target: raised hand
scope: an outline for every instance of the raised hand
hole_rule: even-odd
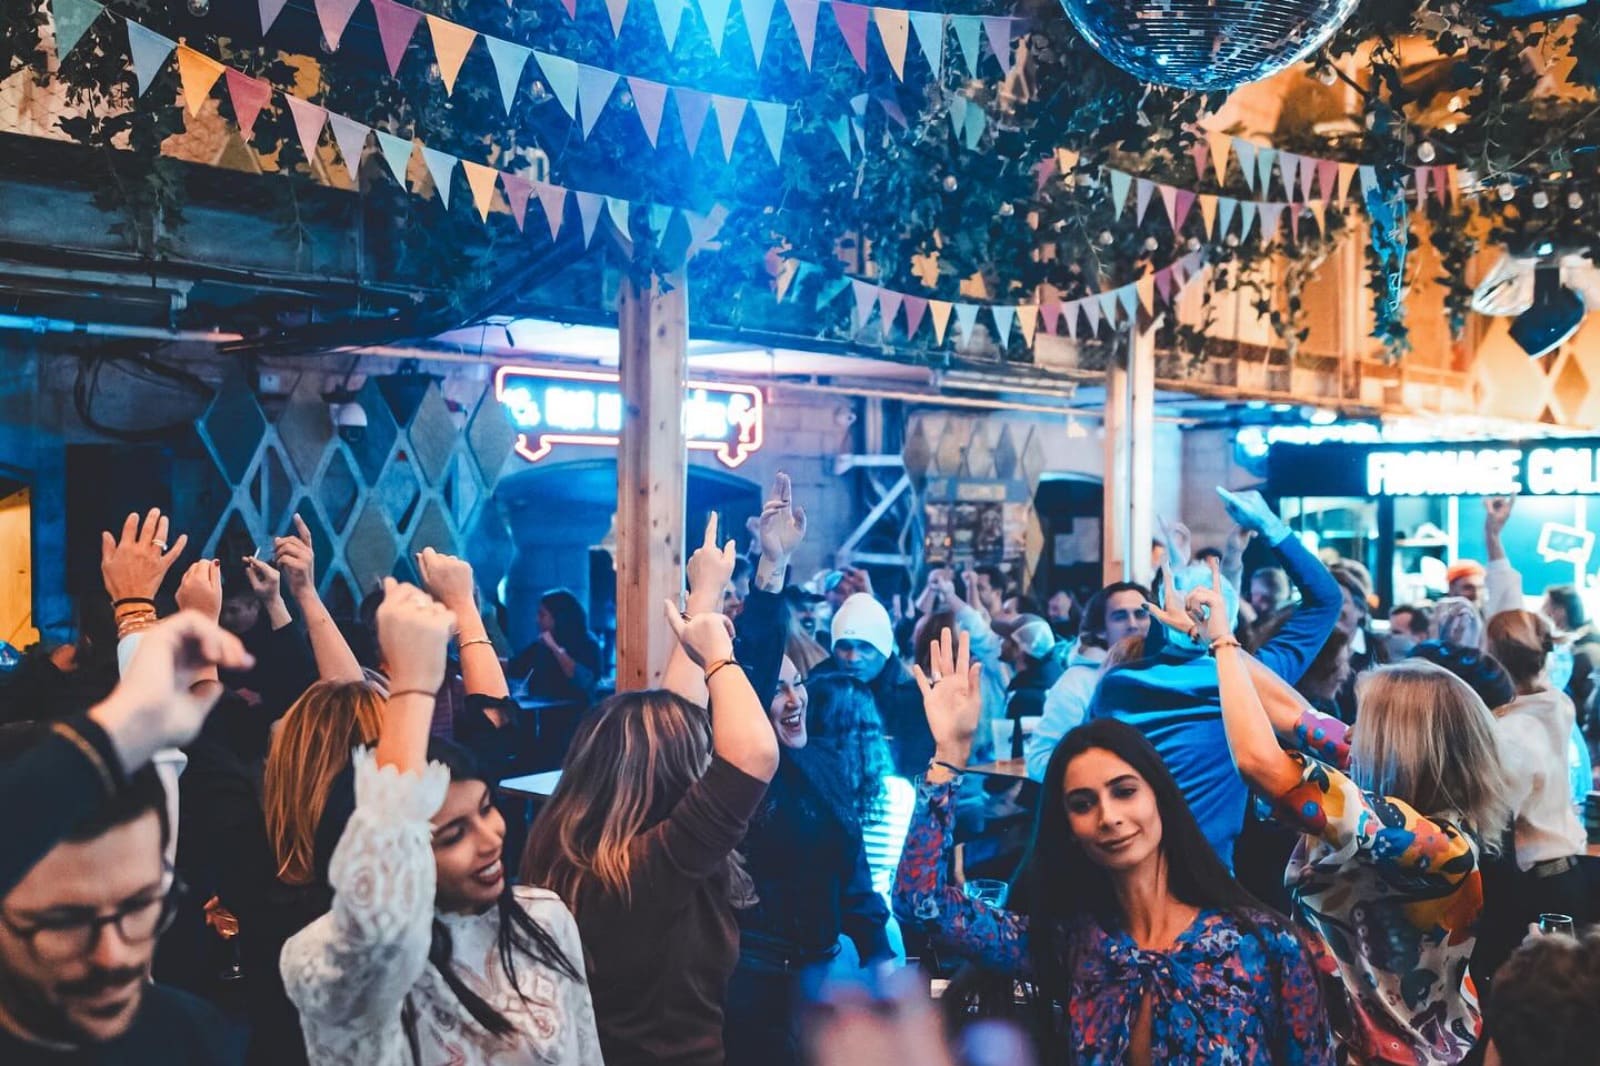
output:
[[[852,594],[857,593],[864,593],[868,595],[873,595],[874,591],[869,573],[865,569],[852,567],[846,570],[844,580],[849,583],[848,587],[852,590]]]
[[[194,691],[195,682],[206,679],[216,669],[249,669],[254,661],[237,638],[195,611],[182,611],[144,630],[139,646],[110,696],[90,713],[113,738],[126,771],[131,772],[144,764],[157,749],[187,745],[198,733],[221,689],[213,684]]]
[[[287,581],[291,594],[299,598],[309,595],[315,595],[315,555],[310,530],[297,512],[293,517],[295,532],[289,536],[279,537],[274,539],[275,561]]]
[[[213,623],[219,619],[223,595],[221,585],[220,564],[215,560],[199,560],[188,568],[181,579],[176,594],[176,602],[180,610],[193,610]]]
[[[950,756],[950,761],[964,763],[981,720],[982,694],[980,685],[981,663],[971,661],[969,635],[964,629],[957,640],[947,626],[930,648],[932,677],[924,674],[919,663],[913,666],[913,675],[922,694],[925,714],[938,751]]]
[[[709,515],[702,545],[692,554],[687,564],[688,591],[692,614],[715,612],[720,605],[724,589],[731,579],[736,560],[736,545],[731,540],[721,547],[717,544],[718,522],[716,512]]]
[[[458,614],[475,612],[474,581],[472,566],[464,559],[438,552],[429,546],[416,555],[417,567],[424,586],[438,601]]]
[[[725,616],[717,613],[705,612],[688,617],[683,616],[669,600],[665,604],[668,622],[685,654],[694,665],[702,669],[720,661],[733,658],[733,644],[734,630],[732,622]]]
[[[115,538],[107,531],[102,533],[102,576],[108,595],[113,602],[125,599],[153,599],[170,569],[187,544],[187,535],[180,535],[172,545],[168,545],[169,519],[157,508],[151,508],[142,521],[137,513],[129,513],[119,536]]]
[[[1225,598],[1222,592],[1223,581],[1218,564],[1215,559],[1208,560],[1212,579],[1210,587],[1201,586],[1191,590],[1185,603],[1185,610],[1193,625],[1198,625],[1207,641],[1215,641],[1231,637],[1231,630]]]
[[[1497,535],[1501,533],[1511,517],[1514,507],[1514,497],[1508,496],[1491,496],[1484,499],[1486,532]]]
[[[1270,508],[1259,492],[1253,490],[1238,495],[1218,485],[1216,490],[1232,520],[1240,526],[1266,537],[1270,544],[1277,545],[1290,534],[1289,528]]]
[[[1169,524],[1162,516],[1156,515],[1157,522],[1162,541],[1168,548],[1168,569],[1185,567],[1190,560],[1192,547],[1192,534],[1186,525],[1180,522]]]
[[[243,563],[246,577],[256,598],[264,604],[270,604],[281,598],[281,575],[279,571],[255,555],[244,557]]]
[[[1182,595],[1178,592],[1173,575],[1172,567],[1163,567],[1163,593],[1160,604],[1147,599],[1146,606],[1153,620],[1164,625],[1170,630],[1180,633],[1193,633],[1197,627],[1195,620],[1188,613]]]
[[[763,557],[789,558],[804,538],[808,520],[803,508],[793,504],[791,480],[787,474],[780,472],[775,477],[771,497],[765,503],[757,524],[758,542]]]
[[[412,691],[437,692],[444,682],[446,653],[457,620],[451,610],[414,585],[397,582],[393,577],[384,579],[384,598],[377,611],[377,625],[383,660],[389,671],[391,692]]]

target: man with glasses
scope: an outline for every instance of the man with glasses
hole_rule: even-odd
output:
[[[197,1066],[241,1062],[238,1045],[222,1014],[185,993],[148,983],[156,942],[172,916],[177,888],[162,855],[169,831],[164,789],[149,759],[157,750],[191,741],[215,701],[215,667],[245,668],[250,662],[238,640],[198,615],[185,613],[150,628],[117,690],[89,713],[44,727],[13,728],[0,736],[0,1062],[12,1066],[58,1064]]]

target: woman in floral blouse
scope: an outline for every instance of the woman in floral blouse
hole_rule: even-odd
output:
[[[915,672],[938,750],[921,786],[921,800],[902,858],[894,894],[896,915],[941,943],[1008,974],[1037,981],[1047,1001],[1065,1004],[1065,1033],[1051,1025],[1052,1059],[1088,1066],[1257,1063],[1321,1066],[1335,1061],[1313,967],[1291,928],[1251,899],[1223,869],[1157,753],[1133,727],[1103,719],[1074,730],[1059,745],[1044,776],[1045,797],[1021,886],[1033,904],[1025,914],[972,900],[947,879],[955,790],[981,716],[980,668],[971,662],[965,633],[955,654],[948,629],[933,650],[934,678]]]
[[[1211,614],[1205,625],[1218,661],[1225,727],[1231,753],[1241,776],[1304,834],[1285,875],[1301,921],[1316,931],[1331,955],[1348,995],[1354,1023],[1350,1051],[1361,1062],[1451,1066],[1464,1060],[1478,1039],[1480,1011],[1468,964],[1474,948],[1483,901],[1479,858],[1485,842],[1499,840],[1508,814],[1491,712],[1464,682],[1433,664],[1410,659],[1367,674],[1358,688],[1358,723],[1348,737],[1344,724],[1311,710],[1292,688],[1246,655],[1221,625],[1204,589],[1190,596],[1190,615]],[[1282,742],[1302,749],[1287,753]]]

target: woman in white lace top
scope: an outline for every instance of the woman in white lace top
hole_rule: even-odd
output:
[[[444,594],[460,583],[436,580],[440,568],[466,565],[434,555],[422,571],[444,605],[412,586],[387,581],[378,635],[394,677],[377,747],[354,754],[356,806],[333,854],[329,875],[335,894],[332,910],[289,940],[280,959],[286,989],[301,1016],[310,1061],[323,1066],[398,1066],[445,1063],[467,1066],[599,1065],[601,1058],[577,926],[560,899],[545,890],[508,886],[500,859],[505,825],[491,802],[489,783],[472,772],[469,759],[449,745],[429,746],[429,727],[454,622],[477,630],[467,569],[465,605]],[[462,645],[478,638],[462,632]]]

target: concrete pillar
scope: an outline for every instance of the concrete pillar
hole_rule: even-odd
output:
[[[1149,552],[1153,530],[1154,462],[1155,325],[1142,332],[1131,323],[1107,368],[1107,392],[1104,425],[1105,468],[1103,582],[1149,579]]]

